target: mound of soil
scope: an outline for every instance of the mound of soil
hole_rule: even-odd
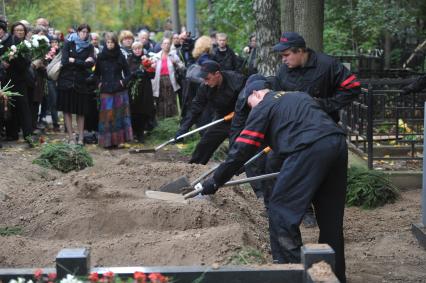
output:
[[[146,198],[145,190],[156,190],[162,185],[184,175],[193,179],[212,166],[186,164],[186,159],[171,149],[152,154],[141,154],[129,155],[126,150],[105,151],[95,146],[86,146],[94,160],[94,166],[81,171],[65,174],[30,164],[39,153],[39,149],[28,150],[16,145],[0,151],[0,227],[20,227],[23,231],[18,235],[0,236],[0,267],[40,267],[53,266],[55,257],[61,248],[86,247],[91,248],[91,262],[93,266],[114,266],[227,264],[241,250],[249,247],[260,251],[266,260],[270,262],[267,219],[260,214],[264,211],[263,201],[256,199],[249,186],[223,188],[215,196],[189,200],[189,205]],[[349,282],[426,282],[426,251],[422,250],[410,231],[410,225],[420,221],[420,189],[403,192],[402,198],[394,204],[368,211],[355,208],[347,208],[345,219],[345,228],[347,271]],[[304,242],[317,242],[318,229],[302,229]]]

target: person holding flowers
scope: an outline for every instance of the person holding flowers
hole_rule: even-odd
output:
[[[155,69],[153,66],[153,62],[143,54],[143,45],[139,42],[132,43],[132,55],[127,58],[131,74],[131,80],[129,84],[129,90],[130,104],[132,128],[137,141],[143,143],[144,141],[144,132],[148,127],[149,121],[153,119],[155,114],[154,101],[152,90],[151,78],[152,80],[155,75]]]
[[[65,123],[68,135],[68,142],[74,145],[76,141],[73,135],[72,114],[77,114],[78,140],[78,144],[83,146],[84,130],[84,116],[88,109],[88,103],[89,95],[86,81],[90,73],[90,69],[95,65],[95,59],[94,48],[90,41],[89,35],[92,28],[87,24],[82,24],[77,28],[77,32],[69,35],[62,49],[62,59],[61,57],[62,66],[58,80],[58,110],[63,111]]]
[[[121,52],[116,33],[109,32],[105,34],[105,45],[98,57],[95,72],[99,82],[100,96],[100,107],[98,133],[99,133],[98,140],[99,145],[105,148],[121,147],[125,142],[133,140],[133,135],[131,123],[129,103],[129,97],[127,91],[126,86],[130,78],[130,73],[128,64],[124,56]]]
[[[22,129],[24,139],[26,140],[30,147],[32,147],[32,137],[31,114],[28,96],[28,77],[30,76],[29,71],[31,60],[30,61],[31,44],[25,40],[27,29],[25,25],[20,22],[16,22],[11,27],[11,31],[12,37],[10,43],[9,41],[10,46],[4,46],[8,48],[1,57],[2,65],[5,70],[5,76],[1,83],[10,81],[11,91],[21,94],[15,97],[12,105],[8,108],[9,114],[5,124],[6,124],[6,140],[11,141],[18,140],[19,136],[19,129]]]

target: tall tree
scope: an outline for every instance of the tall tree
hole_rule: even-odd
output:
[[[294,31],[294,1],[296,0],[281,0],[281,28],[282,32],[289,31]]]
[[[323,51],[323,41],[324,19],[324,0],[298,0],[294,2],[294,23],[295,31],[301,34],[305,39],[307,45],[315,50],[319,51]]]
[[[278,54],[271,53],[273,45],[275,45],[280,37],[280,24],[276,24],[280,22],[279,6],[279,0],[253,0],[253,9],[255,14],[256,24],[256,31],[257,51],[256,53],[258,61],[258,67],[259,73],[266,76],[275,75],[277,69],[280,63]]]
[[[179,10],[179,0],[172,0],[172,19],[173,31],[179,33],[181,28]]]

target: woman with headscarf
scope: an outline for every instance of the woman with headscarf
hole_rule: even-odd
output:
[[[68,142],[72,144],[76,144],[76,139],[73,137],[72,114],[77,114],[78,139],[77,143],[83,146],[84,130],[84,116],[88,109],[89,92],[87,86],[87,79],[90,74],[90,69],[95,65],[95,59],[94,48],[90,41],[90,26],[86,24],[81,24],[77,29],[77,33],[70,34],[62,49],[62,68],[58,80],[58,89],[59,93],[58,102],[58,110],[63,111],[65,123],[68,135]]]
[[[95,72],[95,76],[98,78],[100,91],[100,102],[99,125],[98,127],[99,133],[98,141],[99,145],[105,148],[121,147],[124,143],[133,139],[133,135],[130,117],[129,98],[127,91],[126,86],[130,78],[129,68],[126,60],[120,49],[117,37],[115,33],[109,32],[105,34],[105,44],[100,55],[99,53]]]

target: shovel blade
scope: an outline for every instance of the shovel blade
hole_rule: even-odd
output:
[[[191,185],[187,177],[185,176],[183,176],[171,182],[160,187],[159,191],[164,192],[179,194],[181,193],[181,189],[188,187],[192,186]]]
[[[155,191],[147,190],[145,193],[146,197],[153,199],[168,201],[180,203],[185,204],[189,203],[188,202],[188,201],[184,199],[183,195],[171,193],[163,192],[159,191]]]
[[[133,154],[140,153],[154,153],[156,152],[155,148],[148,148],[146,149],[131,149],[130,148],[129,153]]]

